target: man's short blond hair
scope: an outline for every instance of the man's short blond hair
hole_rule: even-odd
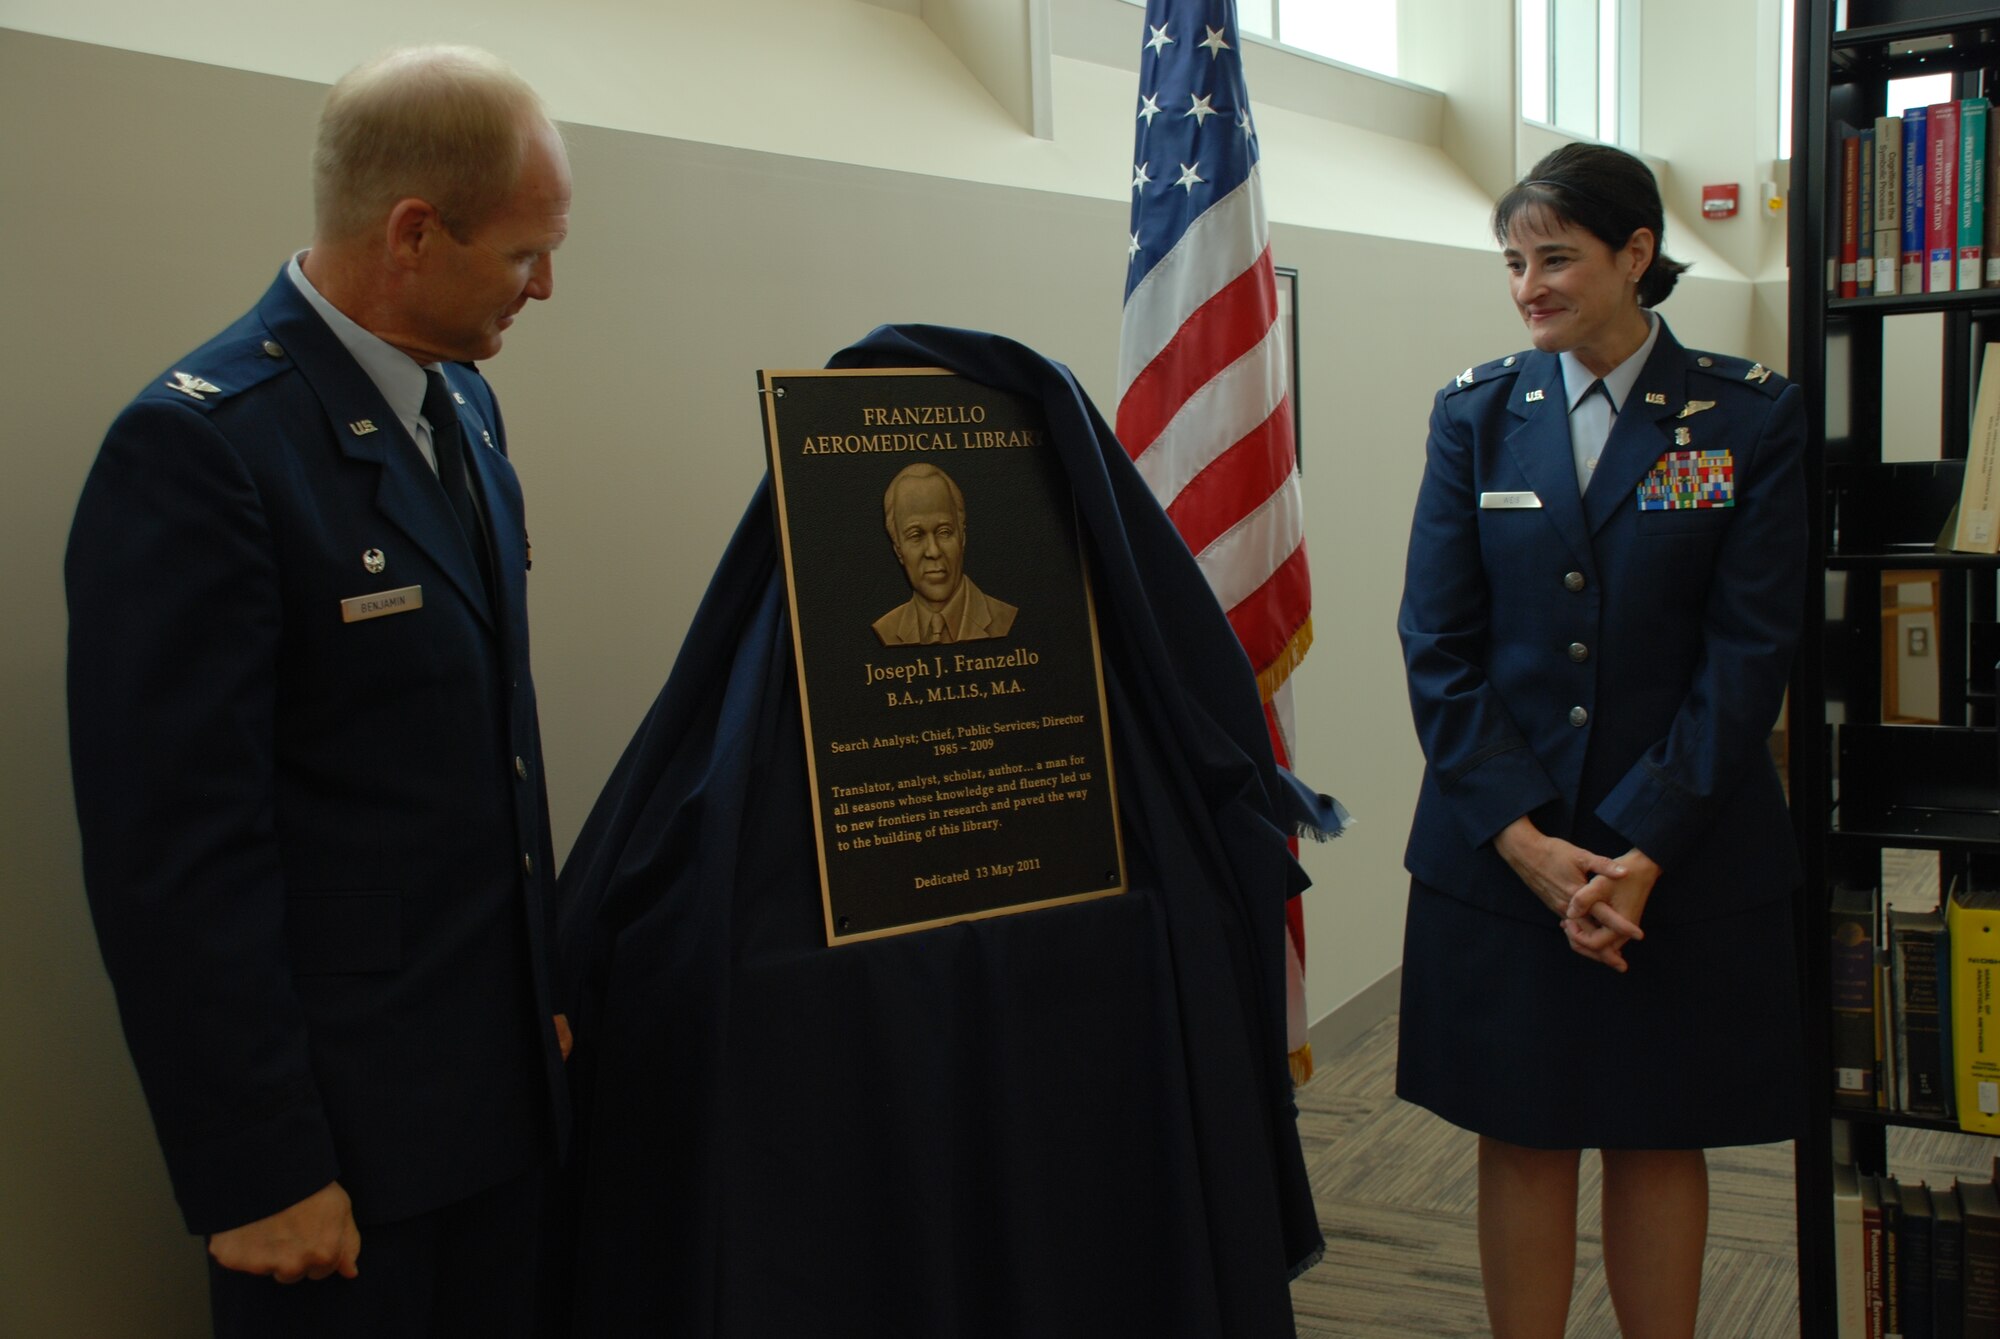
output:
[[[476,47],[424,46],[393,50],[352,70],[334,86],[322,111],[313,162],[316,237],[326,242],[353,238],[381,224],[397,201],[415,196],[436,207],[447,230],[462,239],[511,194],[518,180],[528,133],[549,120],[537,93],[498,57]]]

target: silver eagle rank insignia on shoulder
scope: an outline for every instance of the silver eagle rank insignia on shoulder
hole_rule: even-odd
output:
[[[1772,369],[1759,362],[1748,359],[1718,354],[1703,354],[1695,359],[1695,365],[1698,370],[1718,379],[1754,389],[1766,397],[1775,399],[1790,384]]]
[[[176,370],[171,375],[173,379],[164,383],[167,388],[181,392],[197,400],[205,400],[207,395],[221,393],[220,387],[202,378],[183,371]]]
[[[1493,384],[1494,380],[1515,374],[1519,355],[1508,356],[1468,367],[1456,375],[1445,388],[1446,395],[1454,395],[1475,387]]]

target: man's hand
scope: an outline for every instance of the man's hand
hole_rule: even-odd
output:
[[[278,1283],[291,1284],[303,1279],[322,1280],[337,1272],[346,1278],[357,1278],[360,1235],[352,1215],[350,1197],[336,1181],[309,1197],[269,1217],[210,1236],[208,1250],[220,1266],[240,1272],[272,1276]]]
[[[561,1056],[565,1062],[569,1058],[574,1045],[572,1033],[566,1016],[563,1012],[552,1015],[556,1038],[558,1042]]]

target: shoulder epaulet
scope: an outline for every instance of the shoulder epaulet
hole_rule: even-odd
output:
[[[293,366],[283,348],[268,336],[230,333],[197,349],[158,377],[136,399],[159,399],[188,402],[207,407],[218,405]]]
[[[1487,383],[1499,378],[1510,378],[1517,374],[1522,354],[1511,354],[1502,358],[1469,367],[1459,374],[1446,389],[1446,394],[1456,394],[1478,385]]]
[[[1754,387],[1773,399],[1782,392],[1789,383],[1784,377],[1760,363],[1734,356],[1708,353],[1694,353],[1693,360],[1695,370],[1723,381]]]

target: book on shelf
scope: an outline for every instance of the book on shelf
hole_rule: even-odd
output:
[[[1862,1226],[1862,1289],[1866,1335],[1871,1339],[1882,1339],[1884,1318],[1882,1270],[1884,1257],[1882,1241],[1883,1227],[1881,1183],[1875,1175],[1863,1173],[1858,1176]]]
[[[2000,344],[1987,344],[1982,358],[1959,501],[1950,546],[1955,551],[1993,554],[2000,551],[2000,374]]]
[[[1894,1108],[1908,1114],[1943,1120],[1950,1115],[1943,1101],[1945,1056],[1940,1044],[1937,943],[1945,933],[1944,918],[1935,910],[1919,912],[1895,909],[1889,912],[1893,1009],[1895,1018],[1894,1059],[1897,1080]]]
[[[1862,1201],[1857,1173],[1852,1163],[1838,1163],[1833,1167],[1835,1279],[1837,1292],[1836,1310],[1839,1339],[1868,1339],[1864,1278]]]
[[[1837,263],[1838,283],[1837,296],[1846,298],[1858,296],[1858,262],[1861,221],[1859,186],[1860,155],[1858,134],[1848,127],[1841,130],[1840,207]]]
[[[1956,1185],[1932,1189],[1932,1313],[1935,1339],[1963,1339],[1963,1222]]]
[[[1925,292],[1925,242],[1928,145],[1927,136],[1928,107],[1905,109],[1902,121],[1903,134],[1901,206],[1902,254],[1901,291],[1907,295]]]
[[[1874,276],[1873,293],[1878,296],[1894,296],[1900,291],[1902,205],[1902,117],[1882,116],[1875,119],[1872,139],[1874,158],[1872,209]]]
[[[2000,1193],[1990,1181],[1959,1180],[1956,1187],[1962,1215],[1962,1318],[1964,1339],[1989,1339],[2000,1334]]]
[[[1872,124],[1859,128],[1855,133],[1858,182],[1856,193],[1856,254],[1855,277],[1857,295],[1868,296],[1875,292],[1874,233],[1873,213],[1876,189],[1875,178],[1875,132]]]
[[[1893,1111],[1897,1108],[1901,1084],[1897,1041],[1899,1025],[1893,970],[1892,942],[1889,924],[1891,908],[1886,897],[1877,902],[1874,922],[1875,968],[1874,972],[1875,1040],[1877,1063],[1877,1109]]]
[[[1831,893],[1829,918],[1831,925],[1830,1027],[1835,1104],[1870,1109],[1878,1105],[1875,998],[1874,889],[1838,886]]]
[[[1878,1265],[1882,1307],[1882,1334],[1886,1336],[1902,1336],[1902,1262],[1900,1258],[1902,1239],[1901,1187],[1895,1175],[1877,1176],[1881,1205],[1880,1261]]]
[[[1958,258],[1956,285],[1959,290],[1977,289],[1983,286],[1983,244],[1985,232],[1985,188],[1989,111],[1988,99],[1972,96],[1959,102],[1960,147],[1959,203],[1957,228]]]
[[[1936,941],[1937,997],[1939,1001],[1939,1049],[1943,1062],[1941,1066],[1942,1095],[1947,1118],[1955,1117],[1957,1109],[1954,1038],[1950,964],[1950,935],[1948,926]]]
[[[1953,290],[1958,202],[1959,116],[1956,102],[1942,102],[1928,106],[1928,131],[1926,250],[1927,262],[1925,291],[1935,293]]]
[[[1995,990],[2000,988],[2000,897],[1989,890],[1958,891],[1947,901],[1946,918],[1951,948],[1951,1006],[1953,1018],[1955,1084],[1958,1126],[1973,1133],[2000,1133],[2000,1010],[1996,1010]]]
[[[1985,212],[1985,226],[1982,239],[1984,287],[2000,287],[2000,209],[1989,202]],[[1985,180],[1988,184],[2000,180],[2000,176],[1996,176],[1996,159],[2000,159],[2000,135],[1994,134],[1989,104],[1985,164]]]
[[[1898,1255],[1901,1334],[1907,1339],[1917,1336],[1934,1336],[1933,1301],[1933,1213],[1931,1192],[1923,1182],[1900,1186],[1900,1213],[1898,1225]]]

